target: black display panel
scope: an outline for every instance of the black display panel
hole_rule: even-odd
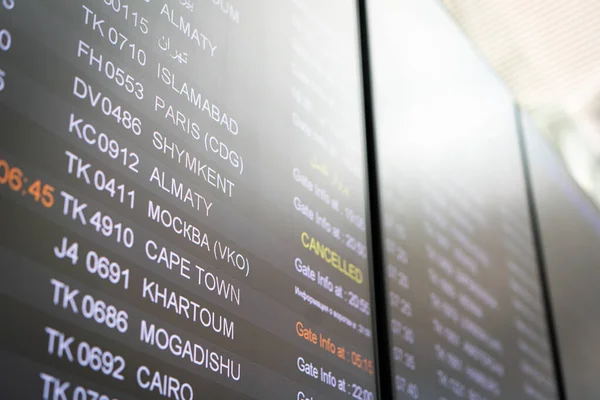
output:
[[[0,219],[3,225],[0,240],[0,342],[0,398],[143,399],[374,399],[375,393],[367,237],[365,222],[365,168],[359,45],[355,4],[343,1],[113,0],[3,0],[0,4]]]
[[[599,293],[600,281],[600,250],[598,246],[600,239],[600,214],[596,206],[582,191],[566,167],[559,153],[534,125],[529,118],[524,117],[522,121],[527,150],[547,277],[553,312],[564,386],[567,399],[596,399],[600,390],[600,384],[596,372],[600,365],[600,353],[595,343],[600,327]],[[565,137],[560,142],[566,144],[569,138]]]
[[[432,0],[372,2],[370,9],[370,20],[378,167],[387,283],[390,350],[395,398],[438,400],[471,399],[557,399],[551,352],[533,243],[513,105],[507,91],[478,59],[441,6]]]

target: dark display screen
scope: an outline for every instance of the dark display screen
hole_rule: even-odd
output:
[[[355,4],[343,1],[113,0],[4,0],[0,2],[0,202],[0,319],[0,393],[2,398],[85,399],[372,399],[376,397],[366,224],[364,140],[358,31]]]
[[[524,134],[527,140],[528,157],[540,230],[542,245],[553,309],[557,339],[566,395],[570,399],[594,399],[600,392],[600,383],[596,373],[600,364],[600,354],[597,349],[596,342],[600,328],[599,292],[600,278],[600,250],[598,244],[600,240],[600,214],[597,207],[581,189],[558,152],[550,142],[543,137],[529,118],[525,116],[522,120]],[[563,146],[576,138],[569,132],[560,141]]]
[[[437,400],[522,399],[548,400],[557,398],[544,309],[532,238],[512,102],[506,90],[479,61],[436,1],[410,1],[373,3],[370,16],[378,161],[387,280],[390,350],[396,398]]]

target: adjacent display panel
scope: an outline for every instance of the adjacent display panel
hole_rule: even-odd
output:
[[[527,145],[529,163],[550,294],[566,396],[570,399],[594,399],[600,392],[600,384],[596,372],[600,366],[600,353],[596,344],[600,325],[600,298],[598,290],[600,286],[600,250],[598,246],[600,239],[600,212],[581,190],[565,166],[559,154],[537,129],[529,118],[524,117],[522,123]],[[567,144],[567,136],[562,143]]]
[[[477,58],[446,13],[435,1],[405,0],[370,3],[370,18],[378,167],[380,179],[381,208],[387,277],[390,353],[395,394],[398,399],[452,400],[457,399],[525,399],[548,400],[557,398],[544,308],[532,239],[512,101],[506,90]]]
[[[3,0],[0,4],[0,116],[2,136],[0,147],[0,318],[0,393],[2,398],[134,399],[372,399],[376,397],[366,225],[364,141],[359,45],[355,4],[343,1],[127,0]]]

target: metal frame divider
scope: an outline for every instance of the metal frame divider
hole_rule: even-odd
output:
[[[560,356],[556,326],[552,305],[552,300],[546,264],[538,211],[536,205],[533,187],[532,177],[529,160],[529,156],[522,121],[522,111],[516,103],[514,107],[515,126],[519,144],[528,205],[533,239],[540,282],[545,311],[554,369],[555,379],[558,395],[560,400],[567,400],[564,378]]]
[[[367,231],[370,253],[369,260],[372,272],[371,287],[372,318],[373,324],[373,336],[375,347],[375,370],[377,382],[378,395],[380,399],[393,399],[393,377],[391,365],[389,331],[388,327],[387,296],[385,273],[380,205],[376,142],[372,88],[369,45],[368,22],[366,0],[357,0],[359,20],[363,92],[365,141],[366,147],[367,182],[365,186],[368,194]]]

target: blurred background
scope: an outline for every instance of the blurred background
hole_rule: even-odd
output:
[[[600,74],[600,9],[597,1],[589,0],[556,0],[552,1],[528,0],[481,1],[477,0],[442,0],[443,5],[472,42],[475,48],[510,89],[519,104],[530,116],[537,127],[557,148],[569,171],[578,184],[596,204],[600,204]]]

